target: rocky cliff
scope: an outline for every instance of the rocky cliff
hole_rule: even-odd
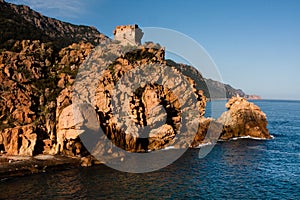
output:
[[[174,143],[176,135],[178,136],[180,124],[182,117],[181,103],[179,101],[178,96],[174,94],[173,88],[182,94],[186,99],[179,99],[184,102],[188,102],[188,98],[192,98],[188,93],[187,87],[190,87],[195,97],[195,103],[198,107],[199,119],[193,119],[198,121],[205,111],[206,99],[202,91],[196,89],[195,83],[191,78],[177,76],[176,81],[169,81],[168,88],[158,84],[149,83],[142,86],[131,92],[128,83],[139,83],[138,76],[130,75],[128,71],[132,71],[145,68],[154,64],[165,65],[164,54],[164,49],[152,44],[147,44],[117,57],[114,62],[107,66],[100,77],[94,73],[86,73],[90,77],[85,80],[98,80],[98,85],[93,93],[91,88],[87,88],[86,84],[67,87],[59,94],[57,105],[58,120],[57,135],[59,148],[56,152],[71,152],[72,147],[65,149],[65,142],[73,144],[77,140],[79,135],[84,133],[83,128],[89,126],[83,122],[87,119],[85,112],[90,109],[95,109],[98,116],[99,121],[94,123],[99,123],[105,134],[115,145],[127,151],[136,152],[144,152],[151,151],[163,148]],[[128,112],[130,117],[126,122],[127,126],[125,131],[117,122],[122,116],[113,112],[112,96],[119,96],[113,92],[117,85],[122,88],[119,98],[115,99],[118,109]],[[74,86],[78,88],[82,97],[73,97],[78,99],[89,97],[95,92],[94,100],[91,100],[92,108],[83,109],[84,104],[76,104],[64,99],[69,99]],[[166,81],[175,79],[169,74],[181,74],[174,68],[168,67],[171,71],[166,72],[156,67],[152,79],[159,77],[157,74],[161,74]],[[88,70],[95,73],[99,67],[95,62],[98,56],[97,51],[90,55],[89,60],[92,60]],[[115,52],[122,46],[117,44],[110,44],[107,54]],[[128,104],[120,102],[128,100],[122,98],[124,93],[130,94]],[[118,81],[122,78],[124,82],[124,77],[129,81],[123,85]],[[143,133],[137,132],[137,127],[145,131]],[[60,106],[62,102],[69,102],[64,106]],[[82,117],[76,118],[75,116],[81,115],[83,112]],[[153,122],[158,126],[152,127]],[[141,137],[144,133],[148,137]],[[75,113],[74,110],[78,110],[78,114]],[[101,59],[100,63],[106,62]],[[107,152],[112,150],[108,147]],[[82,151],[78,150],[79,154]]]
[[[78,67],[89,53],[94,45],[84,43],[74,44],[57,52],[44,43],[37,41],[23,40],[14,44],[13,49],[16,51],[3,51],[0,55],[0,78],[1,82],[0,99],[0,115],[1,140],[2,148],[10,154],[31,155],[36,151],[41,154],[43,147],[43,140],[47,138],[52,137],[55,132],[56,99],[61,90],[66,87],[67,84],[71,84],[76,75]],[[24,151],[28,146],[31,150]]]
[[[0,79],[2,83],[0,92],[1,118],[0,125],[1,129],[0,134],[1,138],[0,142],[2,150],[12,155],[31,155],[41,153],[61,153],[69,155],[86,154],[76,133],[76,124],[72,124],[72,98],[73,84],[79,67],[95,46],[89,43],[74,44],[60,50],[56,51],[46,44],[39,41],[22,40],[15,43],[13,47],[14,51],[2,51],[0,57]],[[126,137],[125,132],[116,126],[115,120],[112,116],[111,103],[112,91],[116,83],[126,72],[138,67],[156,63],[160,64],[164,63],[164,48],[156,48],[149,46],[142,46],[135,51],[122,55],[104,71],[103,77],[92,77],[100,81],[97,87],[94,106],[100,118],[99,124],[113,142],[119,146],[129,151],[139,151],[154,150],[170,143],[175,136],[180,118],[180,111],[177,97],[167,88],[157,85],[146,85],[133,95],[130,105],[132,116],[136,124],[143,126],[150,124],[150,121],[156,119],[160,115],[151,115],[150,111],[157,107],[163,107],[168,113],[166,124],[159,128],[157,133],[153,133],[149,140],[141,139],[137,137]],[[203,116],[205,108],[205,98],[202,92],[196,89],[193,80],[187,77],[198,101],[199,111]],[[121,48],[118,44],[110,49]],[[178,73],[174,68],[174,73]],[[157,98],[155,102],[153,97]]]

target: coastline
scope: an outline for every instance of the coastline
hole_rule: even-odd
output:
[[[0,155],[0,180],[7,179],[7,178],[24,176],[39,173],[45,173],[52,171],[65,170],[73,168],[81,167],[81,159],[78,157],[70,157],[55,155],[57,156],[45,155],[39,155],[31,157],[32,156],[12,156]]]
[[[34,156],[12,156],[0,155],[0,181],[7,180],[5,179],[16,177],[20,177],[35,174],[52,172],[71,169],[78,168],[87,167],[82,165],[83,161],[81,157],[74,157],[59,155],[47,155],[41,154]],[[266,138],[259,138],[248,136],[244,136],[232,138],[228,140],[222,140],[220,139],[216,142],[227,142],[245,139],[256,140],[271,140],[275,138],[272,134],[270,139]],[[210,142],[202,143],[195,147],[190,147],[187,149],[198,149],[207,146],[216,145]],[[173,145],[162,149],[163,151],[176,149]],[[104,163],[94,161],[93,165],[89,165],[88,167],[92,166],[104,164]]]

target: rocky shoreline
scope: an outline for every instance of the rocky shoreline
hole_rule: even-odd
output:
[[[240,97],[232,97],[225,106],[229,109],[225,112],[217,119],[202,117],[200,121],[200,127],[197,132],[193,141],[190,146],[190,148],[201,148],[208,145],[212,145],[216,142],[223,142],[241,139],[255,139],[266,140],[274,138],[272,137],[266,128],[267,122],[265,114],[255,105]],[[60,170],[63,170],[80,167],[86,167],[103,163],[91,155],[82,156],[73,154],[73,155],[64,154],[64,150],[60,155],[53,153],[51,154],[47,153],[30,156],[11,155],[2,151],[0,157],[0,179],[4,179],[10,177],[22,176],[37,173],[41,173]],[[180,148],[181,147],[169,145],[163,150]],[[217,138],[214,138],[212,134],[206,137],[208,131],[216,134]],[[223,131],[220,133],[217,131]]]
[[[189,102],[188,98],[195,98],[191,105],[197,106],[199,114],[188,120],[200,124],[194,139],[186,136],[175,148],[181,148],[190,143],[191,148],[207,142],[214,142],[220,139],[227,140],[235,137],[250,136],[264,138],[271,138],[267,129],[267,121],[266,116],[258,107],[241,97],[232,97],[226,105],[228,110],[218,119],[205,118],[206,98],[201,90],[197,89],[197,82],[187,76],[180,75],[180,72],[171,66],[165,67],[164,49],[152,43],[137,47],[133,52],[122,53],[122,46],[112,42],[106,50],[106,54],[114,55],[117,59],[106,68],[100,77],[94,72],[99,70],[95,62],[105,62],[98,57],[99,47],[96,51],[92,45],[83,43],[74,44],[55,53],[48,47],[38,41],[22,41],[15,44],[19,52],[2,52],[0,58],[0,78],[6,87],[1,92],[0,104],[2,109],[0,139],[0,149],[8,155],[21,156],[34,156],[39,154],[52,155],[63,155],[71,158],[75,156],[87,158],[91,153],[81,141],[83,135],[101,128],[109,140],[117,146],[129,152],[145,152],[158,150],[176,143],[177,135],[181,136],[179,127],[182,121],[180,102]],[[127,135],[117,122],[121,118],[112,111],[112,97],[116,83],[129,71],[140,70],[148,66],[160,66],[154,70],[162,70],[157,74],[166,74],[161,77],[168,81],[168,89],[160,85],[150,84],[144,86],[131,95],[129,103],[130,122],[134,123],[133,126],[127,127],[127,132],[136,134]],[[147,139],[140,139],[136,131],[136,125],[143,127],[154,122],[163,122],[165,118],[167,122],[160,127],[152,128]],[[90,84],[98,83],[94,89],[85,84],[74,83],[78,68],[84,62],[89,71],[83,71],[89,76],[83,75]],[[101,146],[98,153],[114,155],[110,145],[94,143],[94,146]],[[85,102],[84,98],[90,97],[91,93],[96,95],[88,105],[79,102]],[[121,92],[130,94],[125,83]],[[51,71],[52,64],[56,66],[57,71]],[[137,81],[133,75],[127,81]],[[167,115],[158,111],[163,108]],[[183,99],[178,99],[178,94],[183,95]],[[171,76],[177,76],[176,81],[169,81],[175,78]],[[74,93],[74,88],[82,92]],[[126,104],[121,110],[128,109]],[[90,58],[85,61],[86,56]],[[44,56],[36,57],[40,54]]]
[[[29,175],[39,173],[44,173],[56,171],[65,170],[82,167],[89,167],[95,165],[104,164],[90,157],[79,157],[59,155],[47,155],[41,154],[34,156],[18,156],[0,155],[0,180],[5,179],[11,177],[17,177]]]
[[[92,157],[74,157],[59,155],[46,155],[43,154],[35,156],[12,156],[0,155],[0,181],[15,177],[20,177],[35,174],[52,172],[77,168],[86,167],[91,167],[97,165],[106,164],[99,161]],[[223,142],[234,141],[243,139],[260,140],[267,140],[274,139],[274,136],[270,135],[270,138],[260,138],[248,136],[243,136],[227,139],[226,140],[220,139],[216,142]],[[205,143],[201,142],[198,146],[189,147],[193,149],[197,149],[212,145],[214,145],[211,142]],[[169,146],[163,150],[175,149],[175,147]]]
[[[181,78],[169,83],[169,88],[153,84],[146,85],[131,96],[129,112],[134,123],[142,127],[150,123],[154,120],[158,122],[166,118],[167,123],[151,131],[148,139],[139,139],[138,135],[128,135],[116,124],[118,116],[113,113],[111,104],[113,91],[116,83],[126,72],[151,65],[165,66],[164,49],[152,43],[137,47],[134,52],[121,53],[123,47],[115,43],[109,45],[106,54],[115,54],[116,61],[108,65],[100,77],[94,73],[87,73],[89,82],[99,82],[93,90],[85,85],[74,85],[75,78],[79,67],[84,62],[91,72],[97,71],[100,65],[94,65],[95,61],[100,62],[97,52],[91,44],[86,43],[74,44],[55,53],[48,47],[38,41],[22,41],[15,44],[19,52],[2,52],[0,58],[0,67],[4,70],[0,71],[0,77],[6,88],[1,91],[2,96],[0,100],[2,112],[0,139],[0,150],[11,156],[61,155],[69,158],[58,160],[57,164],[51,161],[50,167],[59,166],[81,165],[81,160],[90,159],[85,165],[91,165],[90,152],[85,147],[81,141],[83,133],[95,128],[96,123],[103,130],[107,138],[117,146],[129,152],[146,152],[162,149],[173,144],[180,131],[178,128],[182,119],[178,96],[173,91],[181,92],[186,98],[193,94],[199,115],[191,120],[200,123],[195,138],[186,138],[175,147],[180,148],[187,144],[191,143],[190,147],[198,146],[203,143],[214,142],[220,138],[226,140],[236,137],[249,136],[265,138],[270,138],[267,128],[267,122],[265,114],[258,107],[241,97],[232,97],[226,105],[228,110],[218,119],[204,118],[206,99],[201,90],[197,90],[197,82],[187,76],[181,76],[179,72],[171,66],[164,68],[169,70],[164,77],[167,81],[173,78],[167,76],[171,73]],[[41,167],[31,167],[35,165],[28,163],[29,167],[22,168],[25,174],[35,171],[39,172],[47,165],[47,161],[38,161],[32,156],[31,163],[40,162]],[[95,97],[89,105],[74,103],[76,98],[80,100],[91,95],[89,93],[95,93]],[[115,156],[109,144],[94,144],[101,146],[100,153]],[[80,96],[73,96],[74,86],[81,91]],[[165,108],[167,115],[163,115],[159,112],[152,111]],[[42,82],[55,81],[52,87],[48,84],[41,85]],[[135,133],[135,125],[126,130],[131,133]],[[51,71],[52,64],[56,66],[57,71]],[[98,117],[90,118],[92,112]],[[40,58],[32,54],[47,56]],[[127,91],[125,84],[121,92]],[[186,88],[190,88],[191,93],[189,95]],[[76,155],[82,159],[73,159]],[[188,98],[179,100],[187,102]],[[21,170],[13,170],[17,174]],[[130,81],[135,81],[132,76]],[[49,80],[49,74],[53,77]],[[85,61],[86,56],[90,58]],[[48,70],[38,70],[44,68]]]
[[[41,173],[53,171],[78,167],[80,166],[81,162],[80,158],[74,158],[62,156],[47,156],[43,155],[43,157],[39,156],[10,156],[0,155],[0,180],[5,179],[11,177],[15,177],[29,175],[37,173]]]

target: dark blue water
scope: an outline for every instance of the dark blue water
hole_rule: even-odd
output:
[[[98,166],[87,168],[75,169],[29,176],[5,180],[0,183],[0,198],[19,199],[71,199],[75,198],[90,199],[191,199],[300,199],[300,101],[255,101],[267,115],[269,123],[268,128],[275,139],[266,141],[245,139],[218,143],[210,153],[203,159],[198,158],[198,149],[190,149],[176,162],[165,168],[151,173],[141,174],[132,174],[117,171],[104,166]]]

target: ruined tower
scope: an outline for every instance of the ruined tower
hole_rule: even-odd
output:
[[[114,39],[118,41],[123,45],[139,45],[141,44],[141,40],[143,36],[144,33],[142,31],[138,26],[137,24],[133,25],[125,25],[117,26],[114,31]]]

